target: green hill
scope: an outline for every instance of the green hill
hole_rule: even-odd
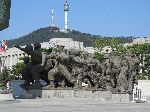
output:
[[[84,43],[84,46],[93,46],[93,43],[95,39],[100,38],[114,38],[112,37],[102,37],[98,35],[92,35],[88,33],[82,33],[78,31],[73,30],[68,33],[58,32],[54,32],[50,31],[51,29],[51,27],[47,27],[45,28],[41,28],[37,30],[32,32],[27,35],[14,39],[10,40],[8,40],[8,43],[9,47],[13,47],[12,46],[17,44],[20,45],[32,44],[38,42],[47,42],[52,38],[71,38],[75,41],[80,41]],[[122,39],[124,43],[127,42],[132,42],[132,37],[117,37]]]

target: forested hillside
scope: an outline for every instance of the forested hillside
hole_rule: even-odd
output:
[[[98,35],[92,35],[88,33],[82,33],[78,31],[73,30],[68,33],[58,32],[53,32],[51,31],[51,27],[47,27],[45,28],[41,28],[26,35],[15,39],[9,40],[8,39],[8,43],[9,47],[13,47],[12,46],[17,44],[19,45],[23,45],[30,44],[38,42],[47,42],[52,38],[71,38],[75,41],[80,41],[84,43],[84,46],[93,46],[93,43],[95,39],[100,38],[106,39],[107,38],[119,38],[121,39],[123,43],[124,43],[128,42],[126,43],[132,42],[132,38],[134,37],[102,37]]]

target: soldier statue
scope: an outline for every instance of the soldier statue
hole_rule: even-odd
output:
[[[29,50],[26,46],[26,48],[22,48],[17,45],[13,47],[15,47],[23,51],[29,55],[31,56],[31,63],[32,67],[30,68],[31,70],[30,69],[32,76],[33,80],[34,78],[34,83],[31,85],[36,88],[41,88],[42,86],[39,80],[40,80],[40,74],[44,71],[44,67],[42,65],[42,52],[40,48],[41,48],[41,44],[40,43],[36,43],[32,46],[34,46],[34,50],[30,49]]]

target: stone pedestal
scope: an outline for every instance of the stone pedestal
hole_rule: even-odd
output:
[[[22,80],[15,80],[14,82],[13,80],[11,87],[12,85],[12,92],[14,97],[17,98],[23,98],[27,99],[34,98],[42,98],[59,99],[79,99],[94,100],[98,100],[107,102],[116,103],[121,103],[119,102],[125,103],[130,102],[132,98],[131,97],[132,95],[126,93],[126,94],[121,93],[117,93],[115,94],[109,91],[105,91],[99,90],[95,91],[89,90],[85,90],[77,89],[75,90],[71,88],[56,88],[48,90],[49,89],[29,89],[28,92],[20,87],[20,84],[22,84],[25,82]],[[41,81],[42,84],[45,84],[43,83],[45,82]]]
[[[13,96],[16,98],[20,98],[20,97],[25,95],[26,93],[27,95],[27,91],[21,88],[20,85],[21,84],[25,83],[24,82],[24,80],[13,80],[11,83],[11,87]]]
[[[64,98],[69,99],[67,98],[72,99],[76,99],[80,98],[85,99],[99,99],[110,100],[112,96],[112,93],[109,91],[94,91],[78,90],[70,90],[72,89],[68,90],[69,89],[65,90],[58,89],[48,90],[39,90],[31,89],[33,90],[28,90],[28,93],[33,95],[33,97],[46,98],[60,98],[58,99]]]
[[[30,98],[31,99],[32,98],[32,94],[26,93],[28,92],[19,86],[25,82],[24,80],[13,80],[11,83],[12,95],[13,93],[14,98]],[[47,84],[42,80],[40,80],[41,84],[43,85]]]
[[[58,89],[44,90],[30,89],[32,90],[28,90],[28,94],[33,94],[31,95],[35,98],[39,97],[37,98],[42,98],[59,99],[81,99],[98,100],[114,103],[127,103],[131,101],[132,101],[132,95],[126,93],[125,95],[125,93],[114,94],[112,92],[108,91],[98,91],[82,90],[73,90],[69,89],[71,90],[65,89],[67,90],[63,89],[64,90]]]

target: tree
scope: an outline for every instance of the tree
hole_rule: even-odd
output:
[[[143,44],[137,44],[130,46],[127,47],[127,49],[130,49],[133,53],[134,54],[138,57],[139,57],[140,63],[139,72],[140,70],[138,77],[138,79],[143,79],[141,80],[146,79],[150,79],[150,43],[147,43]]]
[[[104,46],[106,46],[105,40],[101,38],[97,39],[94,41],[94,47],[98,49],[100,52]]]
[[[21,79],[22,70],[24,67],[24,63],[22,62],[20,63],[18,63],[12,67],[11,73],[14,77],[12,78],[19,80],[17,79]]]
[[[112,49],[115,55],[120,56],[126,52],[128,50],[130,51],[139,58],[140,62],[140,64],[139,64],[137,69],[139,69],[136,71],[139,71],[139,74],[137,74],[137,78],[140,79],[150,79],[150,43],[140,44],[135,44],[131,46],[126,46],[126,47],[122,45],[122,40],[115,38],[114,39],[110,38],[105,38],[107,39],[102,38],[101,39],[97,39],[95,42],[95,48],[99,49],[97,50],[99,51],[95,53],[95,57],[97,57],[97,59],[100,59],[102,55],[101,52],[102,48],[104,48],[106,46],[110,46]]]
[[[119,46],[115,46],[114,54],[117,56],[121,56],[123,54],[127,51],[127,48],[126,47],[122,45],[117,45]]]
[[[103,48],[107,46],[108,47],[110,47],[114,53],[114,55],[119,55],[119,56],[126,52],[126,47],[125,47],[121,44],[122,42],[123,41],[119,38],[98,38],[100,39],[96,39],[94,43],[94,47],[95,47],[97,51],[95,53],[95,57],[99,60],[103,60],[104,58],[104,54],[101,52]]]
[[[94,55],[96,59],[100,61],[100,62],[104,60],[104,54],[97,52],[95,52]]]
[[[0,86],[2,87],[6,87],[6,86],[8,82],[9,81],[21,79],[22,70],[24,66],[24,65],[23,61],[22,63],[17,63],[17,64],[13,66],[11,70],[5,67],[0,74]]]
[[[112,49],[116,49],[116,47],[118,47],[122,42],[123,41],[119,38],[99,38],[95,40],[94,43],[94,47],[101,51],[103,47],[104,48],[106,46],[108,46],[112,48]]]
[[[8,81],[10,81],[10,70],[5,67],[0,74],[0,87],[4,88],[8,87],[7,86]]]

